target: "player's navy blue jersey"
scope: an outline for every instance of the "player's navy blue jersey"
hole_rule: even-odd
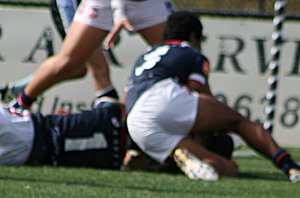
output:
[[[204,85],[207,83],[208,61],[206,57],[191,47],[189,43],[180,41],[168,41],[163,44],[155,46],[150,50],[139,57],[135,64],[133,69],[127,86],[128,90],[126,109],[128,113],[136,101],[141,95],[143,93],[157,82],[161,80],[169,78],[173,78],[181,84],[186,84],[188,80],[194,80]]]
[[[121,119],[121,109],[117,104],[108,102],[101,102],[97,107],[97,108],[77,114],[63,116],[59,115],[52,115],[44,116],[40,114],[33,114],[32,117],[34,123],[35,133],[35,140],[33,150],[33,160],[31,164],[35,164],[34,160],[37,160],[36,164],[52,164],[64,166],[80,166],[100,168],[120,168],[123,160],[124,150],[122,143],[124,137],[121,131],[122,124]]]

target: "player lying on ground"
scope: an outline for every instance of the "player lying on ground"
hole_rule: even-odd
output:
[[[108,101],[99,101],[95,108],[79,113],[67,115],[48,115],[44,116],[39,113],[35,114],[31,114],[27,111],[19,112],[12,108],[2,105],[0,107],[0,165],[44,165],[67,166],[79,166],[99,168],[118,169],[121,167],[125,151],[124,136],[122,133],[121,109],[119,103]]]
[[[195,179],[209,179],[214,180],[221,176],[235,176],[239,173],[236,163],[210,151],[193,139],[190,135],[201,135],[233,131],[242,137],[248,145],[267,158],[273,161],[275,165],[284,171],[292,182],[300,181],[300,166],[294,162],[289,153],[280,147],[268,132],[261,126],[250,121],[237,112],[207,94],[202,93],[209,91],[207,78],[209,65],[206,57],[199,52],[202,36],[202,25],[198,17],[188,12],[177,12],[169,17],[165,28],[164,39],[163,43],[152,48],[140,56],[133,68],[130,80],[128,84],[128,91],[126,108],[128,113],[127,120],[128,130],[131,137],[141,149],[145,153],[158,162],[163,163],[170,156],[174,154],[174,158],[188,176]],[[198,169],[200,165],[210,171],[210,175],[205,175]]]

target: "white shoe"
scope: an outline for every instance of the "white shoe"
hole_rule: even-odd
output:
[[[176,163],[187,176],[191,179],[198,180],[198,179],[208,181],[215,181],[219,179],[219,175],[218,173],[213,166],[208,163],[202,161],[194,155],[185,149],[177,148],[179,149],[176,149],[173,156]]]
[[[289,173],[289,178],[292,183],[295,183],[300,181],[300,170],[296,169],[295,170],[294,168],[290,170]]]

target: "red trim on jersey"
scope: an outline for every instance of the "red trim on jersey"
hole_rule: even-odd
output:
[[[183,41],[181,40],[168,40],[163,43],[168,44],[177,44],[178,45],[183,43]]]

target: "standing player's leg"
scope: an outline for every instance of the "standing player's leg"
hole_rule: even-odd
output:
[[[154,45],[161,42],[162,40],[163,33],[164,29],[164,26],[168,16],[175,10],[174,5],[168,0],[164,0],[166,1],[162,1],[153,3],[149,2],[140,3],[138,9],[141,12],[137,11],[135,16],[136,17],[131,20],[133,21],[137,20],[136,24],[137,23],[141,20],[142,22],[142,19],[147,18],[147,20],[142,24],[138,24],[135,26],[135,30],[139,33],[148,44],[153,46]]]
[[[143,38],[148,44],[152,46],[156,44],[157,44],[162,41],[163,30],[164,28],[164,23],[162,23],[157,25],[156,25],[139,31],[139,32]]]
[[[65,40],[59,53],[43,62],[41,66],[38,69],[31,83],[26,87],[25,91],[26,95],[32,99],[34,99],[46,90],[52,86],[64,80],[77,78],[85,75],[87,71],[85,65],[91,54],[100,46],[103,39],[106,36],[107,32],[99,29],[94,28],[88,25],[76,21],[73,22],[70,30]]]
[[[65,1],[57,0],[51,0],[50,3],[49,7],[51,14],[52,19],[57,30],[62,40],[64,39],[73,19],[76,10],[78,5],[76,0],[63,0]],[[35,75],[31,74],[19,80],[13,82],[9,82],[5,85],[0,88],[1,101],[7,103],[16,98],[17,98],[18,94],[22,92],[25,88],[31,81]]]
[[[120,99],[117,92],[113,86],[110,77],[110,72],[108,62],[107,62],[103,52],[104,52],[101,46],[101,44],[96,50],[90,57],[88,63],[87,61],[87,66],[92,75],[93,79],[94,79],[95,95],[97,97],[107,96],[108,97],[112,97],[116,99]]]
[[[87,71],[86,64],[90,58],[98,49],[109,30],[112,26],[111,12],[110,7],[103,2],[99,2],[83,1],[77,11],[74,20],[58,54],[44,61],[37,71],[32,81],[20,95],[18,101],[14,107],[18,107],[22,106],[29,109],[33,101],[46,90],[54,85],[63,81],[83,77]],[[90,67],[93,72],[94,80],[101,84],[102,77],[107,74],[108,63],[102,54],[93,65],[93,67]],[[109,91],[115,91],[113,87],[108,87]],[[94,75],[99,72],[103,72],[99,75]],[[104,94],[101,92],[102,95],[96,95],[100,97]],[[96,90],[97,93],[102,90]],[[94,9],[95,5],[98,9]]]
[[[91,56],[87,65],[93,76],[96,93],[96,96],[101,96],[105,93],[105,96],[110,96],[118,98],[116,91],[112,86],[111,79],[110,81],[109,66],[106,61],[102,51],[102,47],[100,47]],[[65,1],[57,0],[52,0],[50,4],[53,4],[51,9],[52,17],[59,32],[63,39],[65,38],[66,32],[68,32],[74,17],[77,8],[80,2],[79,0],[63,0]],[[98,67],[99,63],[103,63],[101,67]]]

